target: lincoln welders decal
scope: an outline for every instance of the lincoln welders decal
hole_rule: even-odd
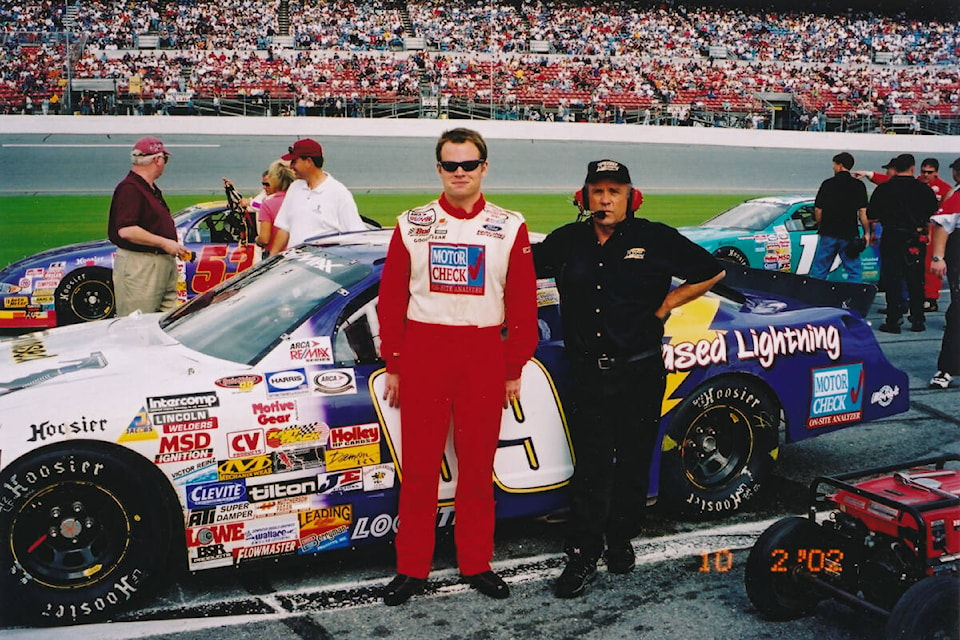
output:
[[[812,388],[810,414],[806,428],[814,428],[858,421],[862,419],[864,373],[862,363],[812,370]]]

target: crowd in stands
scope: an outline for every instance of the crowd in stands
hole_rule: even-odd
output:
[[[163,104],[182,103],[193,97],[285,96],[299,113],[318,106],[336,115],[353,115],[364,100],[404,100],[430,94],[474,102],[539,107],[524,110],[533,117],[564,119],[570,108],[615,122],[619,110],[676,115],[684,110],[749,113],[763,110],[758,93],[790,93],[805,111],[807,127],[816,128],[827,118],[906,112],[960,118],[960,22],[847,14],[826,16],[809,13],[712,9],[671,3],[648,6],[617,0],[600,2],[543,0],[490,4],[459,0],[418,0],[402,5],[385,0],[289,0],[181,0],[177,2],[84,0],[71,9],[50,0],[23,0],[0,5],[2,56],[0,63],[0,111],[37,111],[63,89],[66,41],[51,34],[68,29],[85,47],[71,68],[73,78],[115,78],[121,96],[134,89],[146,112],[164,112]],[[427,51],[402,52],[407,37],[422,38]],[[281,23],[289,20],[289,49],[280,44]],[[154,37],[159,49],[136,48],[148,36]],[[885,65],[873,64],[878,51],[886,55]]]

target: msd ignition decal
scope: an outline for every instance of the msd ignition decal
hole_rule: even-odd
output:
[[[298,513],[300,532],[300,554],[313,553],[348,546],[350,539],[350,530],[353,520],[353,508],[351,504],[344,504]]]
[[[213,459],[212,438],[208,432],[200,432],[166,435],[161,436],[159,450],[154,463],[161,464]]]
[[[333,362],[331,338],[327,336],[319,337],[293,341],[289,346],[289,357],[291,361],[295,363],[324,364],[332,364]]]
[[[355,379],[355,374],[353,369],[343,369],[341,370],[328,370],[319,372],[313,375],[314,392],[320,395],[357,394],[357,389]]]
[[[485,282],[485,247],[481,245],[467,245],[430,243],[430,292],[475,295],[483,295]]]
[[[808,429],[860,421],[862,416],[864,376],[863,363],[812,370],[812,395],[810,413],[807,424]]]
[[[267,391],[268,395],[275,396],[286,396],[303,395],[309,392],[308,378],[305,369],[301,368],[295,368],[266,374]]]

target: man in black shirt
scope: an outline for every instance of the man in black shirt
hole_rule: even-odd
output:
[[[578,194],[578,202],[589,218],[558,228],[533,250],[538,276],[557,278],[565,346],[573,366],[566,409],[577,461],[572,485],[571,517],[566,544],[568,563],[553,590],[561,599],[579,596],[596,573],[596,565],[606,546],[606,564],[611,573],[628,573],[636,563],[631,539],[639,533],[647,495],[652,454],[657,436],[665,384],[665,371],[661,355],[664,322],[671,310],[702,295],[725,275],[717,259],[669,226],[633,217],[643,197],[632,187],[628,168],[613,160],[589,162],[585,186]],[[686,281],[671,290],[674,275]]]
[[[900,334],[902,309],[910,308],[911,331],[925,331],[924,300],[924,273],[925,235],[930,216],[937,211],[939,203],[933,189],[913,177],[915,160],[912,154],[902,154],[893,160],[894,175],[887,181],[877,186],[870,199],[867,214],[869,221],[882,223],[883,229],[880,242],[880,279],[884,284],[886,295],[886,318],[879,328],[883,332]],[[904,282],[908,292],[909,308],[903,299]]]
[[[815,216],[819,226],[819,241],[810,272],[811,277],[826,279],[838,254],[848,282],[860,282],[862,278],[862,267],[859,252],[852,244],[859,238],[859,225],[864,228],[864,242],[869,242],[869,225],[866,215],[868,200],[865,185],[849,173],[854,164],[853,155],[842,151],[832,158],[834,176],[821,184],[815,200]]]

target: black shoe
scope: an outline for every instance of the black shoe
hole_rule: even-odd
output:
[[[896,334],[901,334],[901,328],[899,324],[894,323],[884,322],[878,328],[879,331],[887,333]]]
[[[937,300],[928,298],[924,300],[923,308],[924,312],[935,312],[939,310]]]
[[[510,595],[509,587],[502,578],[492,571],[489,570],[485,572],[464,577],[471,586],[486,596],[497,599],[507,599]]]
[[[910,329],[913,332],[922,332],[926,329],[924,321],[912,321]]]
[[[554,586],[554,593],[556,597],[565,599],[572,598],[582,595],[587,585],[596,575],[596,560],[587,558],[577,553],[570,556],[564,569]]]
[[[382,593],[383,603],[389,606],[394,606],[402,604],[408,600],[414,595],[422,593],[424,589],[426,581],[425,579],[414,578],[403,574],[398,574],[384,589]]]
[[[608,541],[605,557],[607,568],[609,573],[618,574],[625,574],[631,572],[635,566],[635,553],[630,540],[620,540],[618,541]]]

